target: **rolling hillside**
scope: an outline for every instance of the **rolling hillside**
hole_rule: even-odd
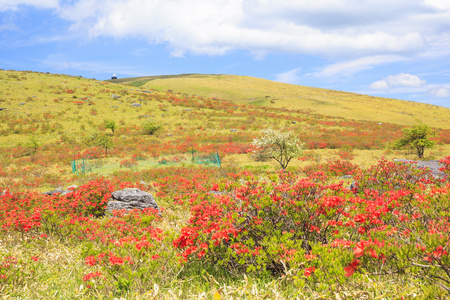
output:
[[[58,74],[0,70],[0,290],[4,299],[311,299],[397,299],[403,294],[405,298],[448,299],[450,258],[448,254],[450,196],[450,184],[446,177],[435,178],[406,164],[394,163],[395,158],[414,158],[414,152],[391,149],[392,142],[400,138],[405,124],[414,118],[406,112],[408,106],[423,110],[423,114],[413,113],[424,122],[444,126],[446,109],[400,101],[375,99],[380,106],[377,116],[368,96],[286,85],[254,78],[219,75],[185,75],[121,80],[113,83]],[[268,128],[289,131],[301,144],[301,150],[283,171],[277,161],[266,156],[254,146],[254,139]],[[427,150],[424,160],[441,160],[445,172],[450,172],[450,129],[436,128],[436,148]],[[115,193],[132,195],[134,203],[158,203],[144,209],[108,211]],[[385,123],[386,115],[397,116]],[[432,123],[435,117],[442,124]]]
[[[343,117],[347,119],[393,123],[403,125],[415,124],[415,118],[433,127],[450,129],[450,109],[428,104],[378,97],[325,89],[288,84],[253,77],[229,75],[214,75],[184,74],[180,75],[140,77],[119,79],[112,82],[136,86],[137,87],[162,91],[172,90],[179,93],[194,94],[206,97],[226,99],[241,104],[247,104],[277,108],[298,109],[309,110],[314,113],[336,117]]]

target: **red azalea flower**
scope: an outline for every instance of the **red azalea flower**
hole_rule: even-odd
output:
[[[356,270],[358,265],[361,262],[358,260],[353,260],[351,264],[343,269],[347,273],[343,276],[347,277],[351,277]]]

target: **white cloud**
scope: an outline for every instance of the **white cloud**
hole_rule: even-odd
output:
[[[11,18],[4,18],[2,24],[0,24],[0,32],[3,31],[13,31],[18,29],[17,25],[15,24],[14,23]]]
[[[392,87],[397,86],[416,87],[420,86],[426,83],[426,81],[421,79],[417,76],[403,73],[396,75],[389,75],[389,76],[385,78],[385,80],[391,88]]]
[[[385,90],[389,89],[389,87],[388,83],[384,80],[380,80],[372,83],[369,87],[370,89],[381,90]]]
[[[409,74],[401,73],[396,75],[390,75],[383,79],[378,81],[373,82],[370,86],[371,89],[385,90],[397,87],[411,87],[415,88],[420,87],[426,84],[426,81],[421,79],[417,76]]]
[[[442,10],[450,10],[450,2],[447,0],[425,0],[425,3],[431,6],[438,8]]]
[[[110,36],[116,38],[138,37],[147,39],[150,43],[166,43],[174,56],[182,56],[186,53],[217,55],[222,55],[233,49],[244,49],[253,53],[282,52],[345,56],[349,57],[393,54],[425,50],[434,40],[439,40],[442,33],[441,27],[448,24],[447,12],[418,0],[380,0],[376,1],[332,0],[313,1],[307,0],[226,0],[81,0],[63,5],[58,11],[59,16],[73,23],[72,30],[85,32],[89,37]],[[42,1],[51,3],[55,1]]]
[[[222,55],[232,50],[245,50],[256,54],[260,58],[269,53],[294,53],[333,56],[348,58],[404,55],[411,52],[415,53],[432,52],[433,47],[442,47],[441,41],[450,29],[450,12],[447,0],[369,0],[365,1],[345,0],[323,0],[319,1],[301,0],[155,0],[79,0],[75,1],[51,0],[0,0],[0,11],[19,9],[21,5],[31,5],[36,7],[53,9],[55,14],[71,23],[73,31],[91,38],[107,36],[119,39],[134,37],[143,38],[152,43],[162,43],[168,45],[172,56],[181,57],[188,53],[214,55]],[[347,67],[350,73],[359,66],[338,66],[334,67]]]
[[[312,75],[320,77],[328,77],[336,75],[343,75],[347,76],[364,70],[371,69],[381,64],[400,61],[407,59],[397,55],[378,55],[374,56],[364,57],[349,61],[334,63],[327,66],[320,71],[315,73],[311,74]]]
[[[1,0],[0,3],[0,11],[16,10],[22,5],[35,6],[33,7],[48,9],[54,9],[59,7],[59,1],[57,0]]]
[[[301,69],[302,68],[296,68],[283,73],[281,73],[276,75],[275,81],[281,82],[285,83],[298,84],[300,80],[300,76],[298,74]]]
[[[430,88],[427,92],[427,94],[433,96],[433,97],[442,98],[450,97],[450,89],[442,87],[433,87],[435,88]]]

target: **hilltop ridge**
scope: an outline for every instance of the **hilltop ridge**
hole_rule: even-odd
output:
[[[180,74],[178,75],[168,75],[125,78],[107,81],[109,82],[162,91],[170,90],[181,93],[199,95],[203,97],[219,98],[241,104],[247,104],[277,108],[301,109],[328,116],[364,121],[387,122],[403,125],[412,125],[419,120],[433,127],[450,129],[450,109],[434,105],[403,100],[371,96],[341,91],[282,83],[254,77],[222,74]]]

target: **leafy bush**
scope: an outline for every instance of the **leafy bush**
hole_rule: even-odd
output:
[[[144,133],[144,134],[151,135],[152,135],[161,128],[161,125],[156,123],[153,121],[150,120],[145,122],[142,125],[142,129]]]

